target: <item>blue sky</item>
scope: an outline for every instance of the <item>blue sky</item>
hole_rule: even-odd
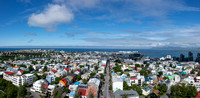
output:
[[[114,46],[118,47],[141,48],[164,47],[200,47],[200,0],[1,0],[0,3],[0,24],[0,46],[102,46]]]

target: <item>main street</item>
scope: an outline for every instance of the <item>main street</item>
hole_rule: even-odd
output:
[[[110,98],[109,89],[110,84],[109,81],[110,77],[109,74],[109,68],[110,64],[109,60],[107,60],[106,67],[106,73],[104,87],[103,94],[104,98],[107,97],[105,98]]]

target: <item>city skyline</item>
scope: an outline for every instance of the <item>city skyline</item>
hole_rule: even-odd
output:
[[[186,48],[191,47],[200,47],[199,39],[200,31],[200,0],[192,0],[188,1],[184,0],[41,0],[5,0],[0,1],[1,20],[0,31],[1,35],[0,40],[0,47],[19,46],[83,46],[87,47],[98,46],[117,47],[140,48],[169,47],[182,47]]]

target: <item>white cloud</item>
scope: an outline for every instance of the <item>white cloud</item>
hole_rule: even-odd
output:
[[[45,8],[43,12],[39,13],[34,13],[30,16],[28,20],[28,24],[31,26],[42,27],[42,28],[46,28],[47,31],[53,31],[57,25],[64,23],[69,23],[74,19],[74,15],[73,14],[66,6],[62,5],[54,4],[55,5],[49,4],[48,7]]]

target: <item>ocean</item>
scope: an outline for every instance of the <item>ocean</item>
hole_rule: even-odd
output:
[[[0,51],[12,51],[17,50],[32,49],[55,49],[57,51],[77,51],[81,52],[96,51],[114,52],[123,51],[138,51],[138,52],[143,54],[152,58],[157,58],[164,57],[168,55],[179,57],[181,55],[179,54],[184,54],[186,58],[187,56],[188,58],[188,52],[190,51],[194,54],[193,55],[195,59],[197,55],[197,53],[200,53],[200,50],[189,50],[190,49],[186,50],[163,50],[159,49],[161,50],[151,49],[107,49],[93,48],[95,49],[89,48],[0,48]]]

